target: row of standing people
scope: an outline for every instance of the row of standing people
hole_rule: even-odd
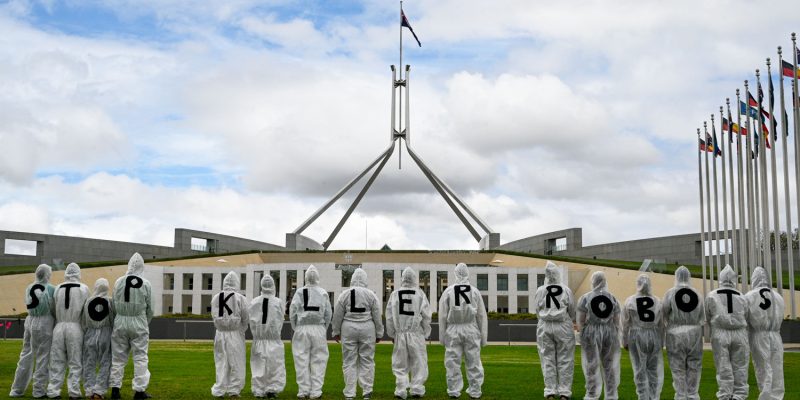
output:
[[[662,300],[652,294],[650,277],[642,273],[637,280],[637,292],[621,305],[608,290],[604,272],[595,272],[591,278],[592,290],[581,297],[575,307],[570,289],[560,284],[555,266],[548,263],[546,270],[546,285],[537,291],[536,306],[539,318],[537,341],[545,384],[544,396],[549,399],[570,399],[574,362],[573,319],[577,322],[581,347],[581,362],[585,378],[585,400],[599,400],[602,389],[606,400],[618,399],[621,347],[629,351],[638,400],[660,399],[664,377],[662,349],[666,348],[676,400],[698,400],[703,351],[703,327],[706,321],[710,326],[718,389],[716,397],[721,400],[745,400],[749,395],[748,372],[751,353],[755,369],[760,399],[784,399],[783,348],[780,330],[785,308],[782,296],[770,287],[765,269],[756,267],[752,275],[752,289],[744,295],[736,289],[737,275],[729,265],[720,274],[720,286],[704,298],[692,286],[689,270],[682,266],[675,272],[675,286],[669,289]]]
[[[319,286],[319,273],[313,265],[305,273],[305,286],[297,290],[289,306],[289,319],[293,330],[292,347],[299,398],[321,398],[328,360],[327,329],[331,324],[333,338],[341,343],[344,384],[343,396],[347,399],[355,398],[360,385],[364,400],[371,397],[374,380],[374,360],[375,346],[384,335],[381,305],[373,291],[367,289],[367,275],[363,269],[356,269],[352,275],[350,288],[342,293],[331,308],[327,292]],[[251,389],[254,396],[272,398],[284,390],[286,379],[283,342],[280,335],[283,322],[284,303],[275,294],[274,280],[267,274],[261,280],[261,295],[249,302],[236,290],[239,286],[238,275],[232,272],[224,278],[223,291],[212,298],[212,315],[216,329],[214,348],[216,380],[210,391],[216,397],[238,397],[244,386],[246,370],[245,333],[248,326],[253,336],[251,351]],[[469,386],[466,393],[472,398],[480,398],[483,379],[483,369],[480,358],[480,348],[487,343],[487,317],[480,292],[469,284],[469,272],[465,264],[460,264],[455,268],[456,284],[445,290],[440,301],[439,330],[445,350],[448,394],[452,397],[459,397],[463,388],[460,362],[465,361]],[[395,396],[402,399],[423,397],[428,374],[426,339],[430,336],[432,315],[427,297],[419,287],[416,272],[410,268],[403,270],[401,286],[391,294],[386,307],[386,334],[393,340],[392,368],[395,378]]]
[[[146,391],[150,376],[148,368],[149,323],[152,318],[151,285],[142,275],[145,262],[138,253],[130,259],[127,274],[117,280],[110,295],[108,281],[102,277],[95,282],[94,294],[90,295],[89,287],[82,283],[80,267],[73,262],[65,268],[64,282],[56,286],[49,284],[52,268],[43,264],[36,269],[35,281],[25,289],[25,302],[28,313],[24,327],[23,345],[9,396],[22,397],[31,381],[33,398],[60,398],[67,368],[67,391],[70,399],[83,398],[80,385],[82,379],[86,395],[93,399],[104,398],[108,388],[112,388],[112,398],[119,398],[125,366],[131,353],[134,361],[134,377],[132,383],[135,399],[150,398]]]

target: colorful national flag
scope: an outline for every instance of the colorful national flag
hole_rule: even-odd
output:
[[[420,48],[421,47],[421,43],[410,24],[402,9],[401,10],[401,27],[407,27],[411,32],[418,44]]]
[[[782,60],[782,75],[786,77],[793,78],[796,76],[800,79],[800,68],[796,69],[795,70],[794,65],[784,60],[783,62]]]
[[[758,115],[758,113],[757,108],[751,106],[747,107],[749,106],[740,100],[740,114],[743,115],[747,115],[749,111],[750,117],[755,119]],[[756,106],[757,107],[757,103]]]
[[[713,135],[713,139],[712,144],[713,142],[713,148],[715,157],[717,156],[721,156],[722,152],[721,148],[718,144],[715,128],[714,130],[712,124]]]
[[[735,122],[731,123],[730,124],[728,119],[723,117],[722,121],[723,123],[723,130],[730,131],[743,135],[747,135],[747,130],[746,128],[742,128]]]
[[[699,147],[700,151],[712,151],[707,148],[706,143],[705,141],[699,138],[698,137],[699,143]]]

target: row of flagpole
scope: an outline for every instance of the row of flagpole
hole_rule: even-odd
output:
[[[750,272],[757,266],[763,266],[767,270],[770,283],[783,294],[783,273],[787,270],[791,317],[796,318],[794,274],[795,262],[793,251],[794,238],[791,212],[796,211],[800,225],[800,126],[800,101],[798,97],[798,51],[796,34],[792,33],[791,62],[784,61],[782,47],[777,47],[779,88],[779,116],[775,116],[775,98],[771,58],[766,58],[766,77],[769,95],[768,104],[764,104],[764,92],[761,81],[761,71],[756,68],[754,85],[758,95],[753,96],[750,91],[751,84],[747,79],[743,83],[744,91],[736,90],[736,121],[733,120],[730,99],[726,99],[726,106],[720,106],[718,119],[712,112],[709,121],[703,121],[702,133],[698,128],[698,166],[703,287],[704,292],[713,290],[723,265],[731,265],[740,274],[742,291],[748,289]],[[793,153],[789,152],[790,140],[789,117],[785,110],[784,78],[790,78],[792,109]],[[780,196],[778,162],[775,148],[781,146],[783,196]],[[782,228],[786,228],[787,256],[785,261],[782,252]],[[792,201],[790,183],[794,183],[794,201]],[[717,141],[718,125],[723,142]],[[774,258],[772,252],[772,234],[774,233]],[[793,159],[793,171],[789,164],[790,155]],[[723,146],[727,134],[727,150]],[[794,182],[789,181],[793,172]],[[721,162],[717,168],[717,157]]]

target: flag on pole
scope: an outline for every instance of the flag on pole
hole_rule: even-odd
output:
[[[793,64],[790,63],[784,60],[782,62],[782,72],[783,76],[791,78],[794,78],[795,76],[800,77],[800,68],[796,69],[794,68]]]
[[[403,27],[407,27],[411,32],[413,36],[417,42],[419,46],[420,47],[421,47],[421,43],[410,24],[408,20],[403,11],[402,9],[401,12],[401,26]]]
[[[751,118],[757,118],[758,114],[757,108],[752,107],[754,106],[749,106],[743,102],[741,100],[740,103],[740,114],[743,115],[747,115],[749,111],[749,113]]]
[[[716,157],[722,155],[722,151],[718,143],[716,136],[716,132],[714,130],[713,134],[712,145],[712,151],[714,152],[714,156]]]
[[[723,117],[722,122],[723,120],[723,130],[733,131],[734,132],[738,134],[745,135],[747,135],[747,129],[745,128],[740,127],[736,122],[730,123],[728,119]],[[732,136],[731,139],[732,141]]]
[[[710,152],[713,151],[706,146],[706,142],[703,140],[699,138],[698,137],[699,143],[699,147],[700,151],[706,151]]]

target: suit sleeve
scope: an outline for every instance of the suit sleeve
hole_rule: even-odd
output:
[[[345,310],[346,305],[346,301],[349,295],[349,291],[354,289],[348,289],[340,294],[335,304],[333,311],[331,323],[332,329],[332,335],[336,336],[340,335],[341,331],[341,326],[343,321]]]
[[[372,318],[375,326],[376,334],[376,338],[382,338],[384,334],[384,327],[382,319],[382,311],[380,306],[376,295],[370,291],[369,293],[372,293]]]
[[[426,296],[423,293],[421,296],[421,305],[420,309],[421,317],[421,327],[423,331],[424,335],[426,339],[430,337],[431,331],[431,326],[432,314],[430,304]]]
[[[483,299],[479,292],[478,293],[476,289],[476,298],[478,306],[476,317],[476,321],[478,329],[481,333],[481,346],[486,346],[488,339],[488,319],[486,309],[484,304]]]
[[[395,290],[390,296],[389,300],[387,301],[385,313],[386,319],[386,323],[385,330],[386,328],[386,333],[390,338],[394,338],[396,333],[395,322],[394,320],[397,306],[396,300],[397,296],[397,292]]]

